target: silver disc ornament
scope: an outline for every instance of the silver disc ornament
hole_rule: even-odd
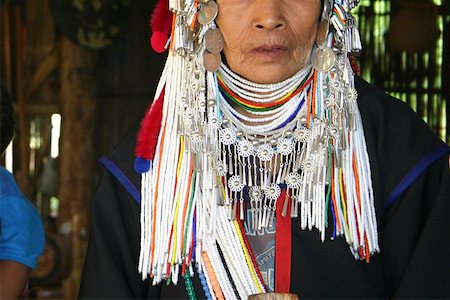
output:
[[[216,54],[220,53],[223,50],[224,44],[223,36],[218,28],[211,28],[206,31],[206,32],[204,36],[204,41],[206,50],[207,50],[211,53]]]
[[[221,61],[221,57],[220,54],[216,54],[212,53],[205,49],[203,52],[203,63],[204,67],[207,71],[214,72],[218,70],[220,66]]]
[[[214,21],[218,13],[218,6],[216,2],[214,1],[208,1],[207,3],[203,4],[199,11],[198,12],[198,18],[197,16],[198,22],[202,25],[206,25]]]
[[[325,72],[331,70],[331,69],[334,65],[336,58],[335,54],[331,48],[325,47],[318,47],[312,52],[311,62],[313,66],[316,70]]]

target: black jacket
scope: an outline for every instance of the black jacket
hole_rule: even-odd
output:
[[[355,261],[344,239],[340,237],[333,241],[329,239],[322,243],[317,231],[301,231],[298,219],[293,219],[291,292],[298,294],[300,299],[311,298],[450,298],[450,197],[450,185],[448,159],[449,147],[434,135],[425,124],[406,104],[389,96],[356,77],[356,87],[359,94],[358,104],[361,112],[371,167],[381,252],[371,257],[370,263]],[[135,125],[109,155],[100,159],[106,170],[97,190],[93,204],[93,226],[79,296],[83,298],[188,298],[182,279],[177,286],[153,286],[147,281],[142,281],[137,271],[140,230],[139,222],[140,178],[133,170],[135,139],[139,125]],[[204,298],[199,279],[193,279],[197,298]],[[331,237],[333,228],[328,228],[327,237]]]

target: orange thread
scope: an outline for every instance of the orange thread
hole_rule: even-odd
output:
[[[311,110],[311,93],[309,93],[307,97],[307,128],[310,128],[310,120],[311,112],[310,114]]]
[[[368,241],[367,234],[366,232],[364,236],[365,246],[365,259],[366,263],[369,263],[370,261],[370,254]]]
[[[209,258],[205,250],[204,252],[203,250],[202,255],[210,280],[210,282],[213,288],[215,294],[218,300],[224,300],[224,297],[219,283],[217,279],[216,275],[212,266]]]
[[[316,87],[317,79],[317,71],[314,71],[313,78],[313,83],[312,100],[312,117],[315,118],[316,114],[316,95],[317,85]]]
[[[174,33],[176,22],[176,14],[173,14],[172,24],[171,37],[170,45],[170,49],[173,49],[173,45],[174,41],[175,38]]]
[[[353,166],[353,170],[355,178],[356,192],[357,197],[359,206],[360,208],[360,213],[361,211],[361,196],[360,189],[359,176],[356,163],[356,157],[354,151],[352,156]]]
[[[194,30],[196,23],[198,15],[198,13],[195,13],[195,14],[191,23],[189,27],[191,31],[195,31]],[[198,4],[197,0],[194,4],[195,9],[197,9],[198,5]]]
[[[336,14],[336,15],[344,25],[345,23],[345,21],[343,17],[338,9],[334,8],[334,10],[333,10]]]
[[[151,261],[153,262],[154,257],[154,253],[155,231],[157,216],[156,218],[156,213],[157,209],[156,209],[158,194],[158,188],[156,188],[155,191],[154,201],[153,208],[153,221],[152,225],[153,231],[152,229],[151,248]],[[165,135],[167,124],[165,123],[164,125],[159,152],[159,159],[161,160],[162,156],[163,148],[164,147]],[[161,167],[161,163],[159,163],[158,166],[157,178],[156,187],[158,187],[159,183]]]
[[[359,226],[358,213],[361,214],[362,210],[361,203],[361,194],[360,189],[359,174],[357,169],[356,160],[356,155],[354,151],[352,154],[352,165],[355,179],[355,183],[356,193],[358,204],[359,210],[356,214],[355,212],[355,217],[357,225]],[[359,240],[363,237],[360,237],[359,230],[357,230],[358,242],[359,245]],[[356,208],[355,206],[355,210],[356,212]]]
[[[356,160],[356,156],[355,152],[353,152],[352,157],[354,177],[355,177],[356,194],[358,203],[359,209],[358,213],[361,214],[362,210],[361,201],[361,194],[360,189],[359,174],[357,169]],[[356,214],[355,216],[356,218],[357,223],[358,221],[358,214]],[[360,238],[359,235],[358,233],[358,238]]]

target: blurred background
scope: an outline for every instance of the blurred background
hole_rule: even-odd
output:
[[[77,294],[90,227],[90,215],[91,199],[100,175],[99,157],[110,149],[133,123],[141,117],[150,103],[166,56],[154,53],[149,46],[149,19],[156,0],[1,0],[1,80],[13,98],[17,121],[16,136],[0,163],[13,172],[23,192],[38,208],[46,228],[47,246],[37,269],[32,272],[29,284],[29,298],[41,299],[75,298]],[[389,1],[385,0],[361,1],[356,13],[364,49],[362,55],[357,58],[361,77],[408,103],[444,141],[449,142],[450,107],[446,104],[450,96],[450,0]]]

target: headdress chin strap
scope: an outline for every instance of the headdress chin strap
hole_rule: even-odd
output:
[[[331,16],[332,11],[333,7],[333,0],[322,0],[322,9],[321,20],[329,19]]]

